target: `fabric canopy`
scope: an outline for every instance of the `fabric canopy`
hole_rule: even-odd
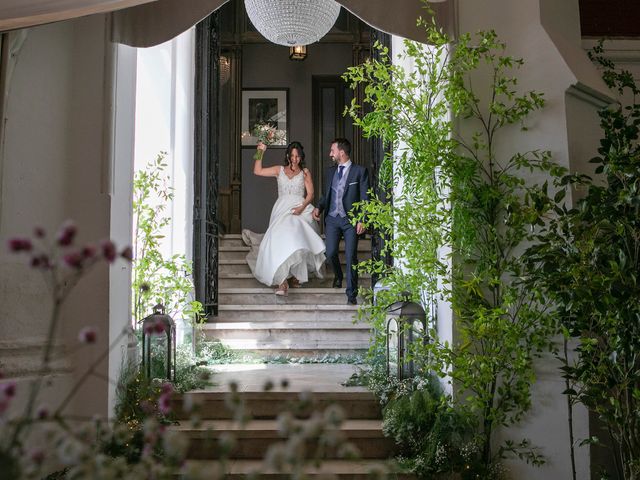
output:
[[[106,13],[154,1],[155,0],[0,0],[0,31],[19,29],[47,23],[55,22],[100,13]]]
[[[146,47],[156,45],[169,40],[191,27],[229,0],[1,0],[0,5],[0,31],[22,28],[99,13],[113,12],[112,25],[112,41],[138,47]],[[389,0],[337,0],[345,8],[368,24],[384,32],[425,42],[424,31],[416,26],[416,18],[425,15],[424,5],[421,0],[394,0],[391,8]],[[451,34],[453,22],[453,11],[452,0],[431,4],[438,24]]]

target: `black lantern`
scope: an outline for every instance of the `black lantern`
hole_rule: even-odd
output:
[[[404,293],[401,300],[392,304],[387,307],[386,332],[386,351],[387,375],[396,375],[400,380],[415,376],[415,367],[413,359],[409,358],[416,341],[427,342],[426,314],[422,306],[409,300],[410,294]]]
[[[147,378],[164,378],[174,382],[175,379],[176,337],[176,330],[174,321],[169,315],[165,314],[165,308],[161,303],[154,307],[153,314],[143,319],[142,326],[143,330],[142,339],[142,366]]]

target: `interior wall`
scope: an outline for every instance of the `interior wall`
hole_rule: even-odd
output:
[[[352,63],[352,46],[348,44],[315,44],[308,46],[308,58],[300,63],[288,59],[288,48],[271,44],[250,44],[243,46],[243,59],[242,84],[243,88],[289,88],[288,132],[290,141],[298,141],[302,143],[307,159],[313,158],[312,106],[312,75],[341,75]],[[271,209],[277,197],[276,180],[272,178],[258,177],[253,174],[253,156],[255,148],[242,147],[242,227],[258,232],[264,232],[268,225]],[[271,147],[266,152],[263,162],[264,166],[281,165],[284,159],[285,148]],[[327,151],[321,156],[326,157],[325,167],[331,165]],[[317,203],[319,196],[317,191],[313,204]],[[318,175],[322,173],[311,171],[312,175]],[[221,111],[221,118],[225,118],[225,114]]]
[[[73,21],[54,24],[30,29],[20,52],[9,89],[6,116],[6,144],[3,158],[2,213],[0,227],[0,241],[3,246],[12,235],[30,235],[35,225],[44,226],[53,238],[59,225],[66,219],[74,219],[79,230],[77,243],[96,242],[110,237],[114,170],[109,152],[110,86],[106,16],[99,15]],[[28,258],[8,254],[4,247],[0,254],[0,366],[6,376],[24,380],[35,374],[41,357],[51,309],[50,294],[40,274],[25,266]],[[110,309],[110,269],[103,262],[85,276],[66,302],[57,342],[67,349],[68,355],[60,354],[57,374],[72,370],[71,379],[76,378],[109,346],[110,315],[128,318],[129,303],[118,303],[116,312]],[[109,383],[91,376],[68,406],[78,415],[108,415]],[[78,331],[85,326],[94,326],[99,333],[96,345],[78,348]],[[3,356],[22,359],[13,369],[4,367]],[[104,361],[95,368],[98,375],[109,375],[108,361]],[[56,398],[47,396],[47,404],[56,408]],[[125,284],[117,287],[124,291],[129,287]]]
[[[0,206],[0,319],[0,369],[5,377],[18,380],[18,394],[24,394],[27,380],[35,374],[39,366],[45,339],[45,328],[51,307],[44,278],[38,273],[29,268],[27,258],[9,253],[6,247],[9,237],[20,235],[30,235],[34,226],[39,225],[52,232],[65,217],[65,194],[68,184],[66,175],[70,167],[67,163],[67,133],[69,126],[72,69],[73,27],[68,23],[31,29],[15,58],[17,63],[8,90],[5,117],[5,147],[1,160],[3,171]],[[70,363],[58,350],[55,355],[54,374],[63,375],[62,384],[69,381],[63,376],[70,369]]]

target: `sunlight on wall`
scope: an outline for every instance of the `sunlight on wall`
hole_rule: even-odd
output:
[[[161,152],[166,152],[167,173],[170,177],[170,183],[174,190],[174,199],[166,206],[165,215],[172,217],[172,223],[165,233],[162,246],[164,255],[185,254],[190,260],[192,248],[193,162],[193,143],[194,27],[174,39],[158,46],[138,49],[137,58],[135,137],[135,171],[142,169]]]

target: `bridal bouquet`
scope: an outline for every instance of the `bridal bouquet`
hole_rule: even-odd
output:
[[[274,144],[279,145],[284,145],[286,138],[286,131],[278,129],[275,127],[267,123],[256,124],[252,135],[257,138],[258,142],[261,142],[266,145],[270,145]],[[261,160],[264,152],[261,150],[257,150],[254,156],[254,160]]]

